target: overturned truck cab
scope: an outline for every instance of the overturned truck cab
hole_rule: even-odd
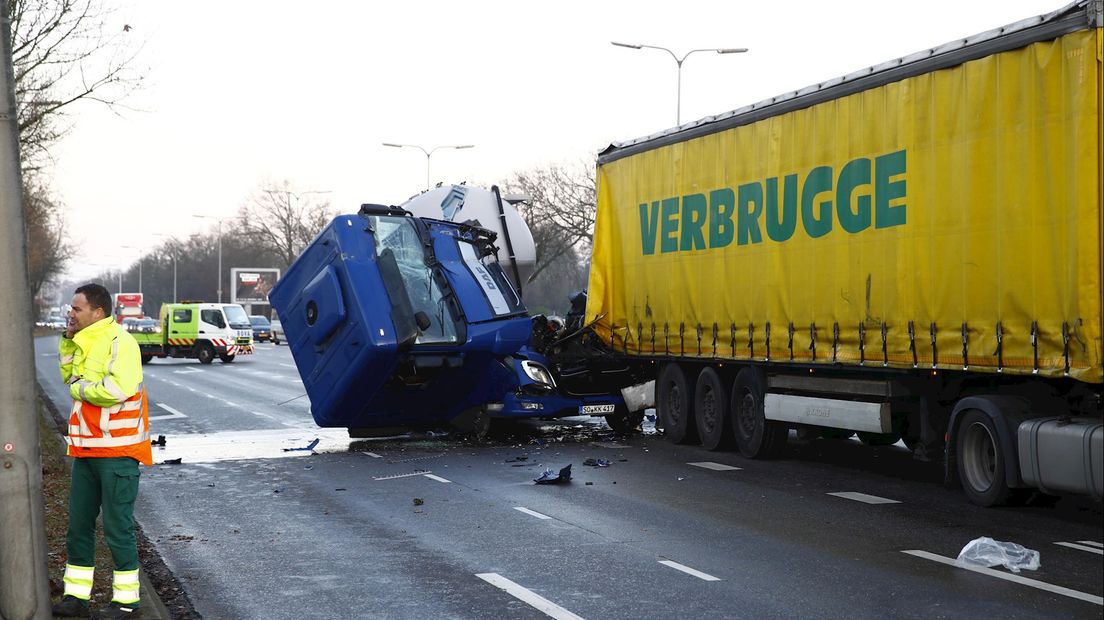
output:
[[[534,322],[527,313],[519,294],[497,261],[496,233],[473,225],[419,217],[399,207],[364,205],[358,214],[338,216],[325,228],[288,270],[271,292],[270,301],[281,317],[288,342],[311,403],[312,416],[320,427],[347,427],[353,437],[449,423],[464,431],[484,432],[494,417],[551,417],[611,413],[625,406],[619,396],[570,394],[559,388],[546,359],[530,344]]]

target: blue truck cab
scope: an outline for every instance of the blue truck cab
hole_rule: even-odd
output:
[[[347,427],[354,436],[360,429],[409,428],[450,423],[464,430],[477,430],[496,417],[553,417],[607,414],[624,405],[620,396],[608,394],[572,395],[560,390],[545,358],[530,344],[534,326],[518,293],[497,260],[496,233],[474,225],[417,217],[398,207],[365,204],[358,214],[337,216],[313,241],[278,282],[268,297],[281,319],[295,361],[311,403],[312,416],[320,427]]]

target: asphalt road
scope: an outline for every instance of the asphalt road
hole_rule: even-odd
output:
[[[819,440],[793,448],[784,460],[748,461],[734,453],[671,445],[655,433],[619,439],[587,419],[513,425],[490,442],[478,445],[447,436],[350,441],[341,429],[317,429],[287,347],[260,344],[256,355],[204,367],[192,360],[156,361],[145,367],[154,435],[166,435],[165,448],[155,448],[155,461],[181,458],[180,465],[159,464],[144,471],[137,518],[204,618],[606,618],[1048,618],[1101,618],[1104,565],[1101,505],[1071,497],[1050,506],[984,509],[971,506],[959,491],[942,487],[939,467],[916,462],[901,447],[869,448],[852,441]],[[1002,567],[978,573],[948,564],[970,540],[983,536],[1018,543],[1041,553],[1041,568],[1014,574]],[[56,337],[36,339],[39,382],[62,411],[69,407],[56,370]],[[570,484],[534,485],[541,471],[573,465]],[[609,460],[609,467],[585,467],[588,458]]]

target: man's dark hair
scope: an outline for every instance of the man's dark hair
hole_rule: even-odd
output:
[[[83,294],[91,307],[92,308],[101,308],[104,312],[105,316],[111,316],[113,303],[110,294],[106,288],[100,284],[90,283],[79,287],[75,290],[75,294]]]

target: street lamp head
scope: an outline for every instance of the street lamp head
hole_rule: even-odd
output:
[[[631,44],[619,42],[611,41],[611,45],[622,47],[633,49],[641,49],[643,46],[636,44]]]
[[[748,48],[723,48],[721,49],[716,49],[717,53],[721,54],[744,53],[748,51]]]

